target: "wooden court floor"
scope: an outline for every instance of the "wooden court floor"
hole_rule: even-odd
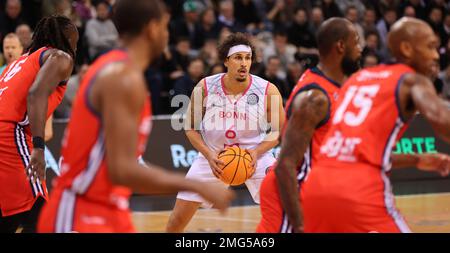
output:
[[[446,233],[450,232],[450,193],[434,193],[432,194],[424,194],[396,196],[396,205],[406,220],[413,232],[424,233],[435,232],[439,233],[443,232]],[[200,209],[196,214],[188,226],[185,232],[203,233],[201,232],[226,233],[241,232],[245,233],[250,232],[254,232],[261,216],[259,206],[247,206],[233,207],[229,209],[226,215],[222,216],[218,211],[214,210]],[[165,226],[171,211],[158,211],[156,212],[134,212],[133,217],[134,223],[138,232],[164,232]]]

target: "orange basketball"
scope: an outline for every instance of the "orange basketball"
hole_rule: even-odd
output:
[[[222,178],[221,179],[223,182],[229,185],[235,186],[243,184],[251,175],[253,169],[250,164],[252,161],[250,154],[246,151],[236,146],[232,146],[225,149],[218,154],[218,159],[224,162]]]

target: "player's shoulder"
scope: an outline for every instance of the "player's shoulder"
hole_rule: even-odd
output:
[[[145,79],[142,73],[136,68],[126,62],[120,61],[115,62],[111,62],[99,71],[96,78],[96,82],[103,84],[106,88],[104,89],[113,90],[117,92],[131,93],[138,92],[142,92],[142,89],[145,88]]]

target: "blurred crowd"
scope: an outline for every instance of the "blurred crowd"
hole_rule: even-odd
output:
[[[268,80],[277,86],[285,100],[305,69],[318,63],[318,51],[316,47],[315,34],[319,26],[325,19],[337,16],[346,18],[354,24],[360,36],[360,41],[363,51],[361,65],[365,67],[393,61],[386,46],[386,37],[390,27],[395,21],[404,16],[416,17],[424,20],[430,24],[440,41],[439,51],[441,60],[436,63],[433,79],[437,92],[450,100],[450,1],[445,0],[277,0],[165,0],[171,16],[170,29],[170,42],[164,53],[146,72],[146,77],[151,89],[154,114],[172,114],[176,109],[170,103],[172,97],[180,94],[189,95],[199,80],[208,75],[224,72],[225,68],[218,58],[217,45],[230,33],[241,32],[248,34],[255,47],[256,60],[253,64],[251,72]],[[62,104],[55,113],[55,118],[67,118],[70,114],[70,107],[77,90],[80,80],[90,64],[99,56],[117,46],[119,42],[117,32],[111,17],[115,0],[0,0],[0,40],[2,51],[0,66],[4,66],[13,61],[29,47],[34,28],[41,17],[53,14],[60,14],[71,18],[79,29],[80,37],[74,74],[70,80],[66,96]]]

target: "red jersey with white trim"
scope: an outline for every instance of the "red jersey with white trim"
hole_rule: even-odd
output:
[[[382,168],[386,171],[390,171],[390,155],[397,138],[405,131],[407,126],[401,117],[399,111],[397,95],[398,91],[398,84],[405,73],[413,73],[412,69],[405,65],[397,64],[395,65],[382,65],[360,71],[351,77],[343,88],[338,102],[339,106],[332,121],[332,125],[321,150],[324,155],[320,160],[321,165],[330,165],[334,167],[338,164],[348,165],[353,164],[364,164]]]
[[[32,151],[32,138],[27,113],[27,98],[29,90],[33,84],[42,66],[44,52],[51,48],[44,47],[39,49],[31,54],[25,54],[8,66],[0,77],[0,186],[0,208],[3,216],[7,216],[30,210],[38,196],[47,197],[47,191],[45,182],[41,182],[33,183],[26,178],[25,168],[27,167],[30,161],[30,155]],[[62,79],[61,82],[49,97],[48,101],[47,118],[51,115],[62,100],[66,89],[66,82]]]
[[[306,71],[301,77],[294,88],[286,104],[286,121],[282,132],[284,136],[287,123],[292,113],[292,102],[296,96],[303,92],[314,89],[323,92],[327,97],[329,102],[329,106],[326,118],[316,127],[309,146],[304,155],[304,158],[297,168],[297,179],[300,185],[304,181],[310,171],[311,165],[316,163],[321,144],[330,126],[329,119],[333,117],[335,109],[335,101],[337,100],[340,87],[340,84],[326,77],[318,68],[314,67]],[[288,223],[287,217],[283,211],[276,181],[276,176],[273,170],[270,170],[266,176],[261,186],[261,201],[260,205],[262,218],[257,228],[257,232],[266,233],[271,233],[280,232],[284,233],[293,231],[291,227]]]
[[[128,213],[128,200],[132,192],[129,188],[113,184],[110,179],[106,160],[104,131],[100,114],[93,108],[88,98],[90,90],[97,76],[106,67],[112,64],[121,62],[126,64],[129,60],[127,52],[120,50],[113,50],[99,58],[90,68],[82,81],[79,92],[73,107],[71,119],[66,130],[62,145],[62,155],[61,176],[57,178],[49,204],[42,215],[47,216],[51,213],[57,213],[55,229],[56,232],[67,232],[67,229],[78,229],[73,225],[82,221],[71,220],[79,214],[65,210],[61,212],[61,207],[74,208],[76,202],[92,203],[89,208],[110,210],[105,213],[119,212]],[[138,144],[136,148],[136,157],[140,156],[145,151],[146,143],[151,127],[151,106],[149,93],[147,98],[142,108],[139,120]],[[108,220],[113,214],[100,217],[98,214],[88,218],[92,221],[101,219]],[[67,222],[74,222],[68,226]],[[81,214],[86,210],[80,210]]]
[[[395,207],[389,180],[386,175],[391,166],[390,157],[393,146],[406,129],[408,124],[402,118],[399,107],[398,93],[401,81],[406,74],[415,72],[409,67],[402,64],[381,65],[361,70],[352,76],[342,87],[335,114],[331,120],[331,126],[324,140],[318,160],[313,166],[310,174],[302,189],[305,226],[305,232],[367,232],[371,231],[386,232],[408,232],[408,228]]]
[[[326,118],[317,126],[312,137],[310,145],[305,153],[304,158],[301,164],[298,168],[299,170],[299,180],[303,180],[307,175],[313,163],[317,162],[317,154],[319,154],[321,144],[330,126],[329,119],[333,117],[337,98],[339,93],[340,85],[334,81],[326,77],[318,68],[314,67],[314,68],[309,69],[303,74],[294,88],[286,104],[286,122],[290,119],[291,113],[291,104],[296,96],[305,91],[315,89],[322,91],[327,97],[329,102],[329,106]],[[284,136],[285,129],[288,123],[286,123],[282,131]]]

